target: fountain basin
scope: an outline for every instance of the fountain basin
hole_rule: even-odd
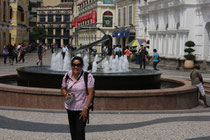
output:
[[[161,78],[161,81],[170,82],[175,83],[181,85],[175,88],[159,89],[135,90],[96,90],[95,97],[95,110],[152,110],[185,109],[190,109],[198,105],[198,99],[197,88],[191,85],[191,82],[187,80],[174,78],[168,78],[164,77],[166,78]],[[63,103],[64,99],[60,93],[60,89],[43,88],[39,88],[18,86],[0,83],[0,106],[20,107],[33,108],[56,109],[64,109]],[[0,75],[0,82],[12,79],[17,79],[16,73],[11,75]]]
[[[156,89],[160,88],[160,81],[161,73],[157,71],[149,70],[131,69],[131,71],[130,72],[116,73],[91,73],[94,75],[95,81],[95,89],[98,90],[130,90],[151,89]],[[64,71],[55,71],[51,70],[48,66],[41,67],[37,66],[31,66],[27,67],[22,67],[17,69],[18,77],[18,85],[21,86],[35,87],[52,88],[61,88],[61,85],[62,79],[65,73]]]

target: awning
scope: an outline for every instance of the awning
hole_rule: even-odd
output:
[[[125,30],[124,33],[124,37],[126,38],[130,36],[130,30]]]
[[[130,36],[130,30],[117,30],[113,32],[112,37],[121,38],[125,37],[126,38]]]
[[[117,37],[118,31],[117,29],[116,31],[115,31],[112,33],[112,37]]]
[[[124,35],[124,30],[119,30],[116,37],[119,38],[123,37]]]

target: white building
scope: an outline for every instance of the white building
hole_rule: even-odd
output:
[[[138,13],[136,18],[137,22],[136,31],[136,38],[145,38],[150,41],[150,46],[149,53],[152,54],[152,50],[155,48],[157,49],[161,57],[168,59],[173,59],[175,60],[179,58],[184,60],[184,51],[185,45],[184,45],[186,41],[191,40],[195,42],[196,46],[194,47],[195,51],[196,59],[197,61],[206,62],[210,62],[210,0],[137,0],[137,8],[136,12]]]

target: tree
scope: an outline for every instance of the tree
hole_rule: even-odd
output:
[[[32,42],[36,42],[38,40],[40,42],[41,42],[45,39],[46,33],[45,28],[40,26],[35,26],[37,27],[33,27],[32,31],[30,33],[30,41]]]

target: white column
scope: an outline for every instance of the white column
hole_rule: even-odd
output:
[[[184,43],[184,38],[183,34],[180,34],[180,48],[179,52],[180,56],[184,56],[184,46],[185,48]]]
[[[168,54],[166,55],[170,56],[172,51],[171,46],[171,35],[172,34],[168,35]]]

